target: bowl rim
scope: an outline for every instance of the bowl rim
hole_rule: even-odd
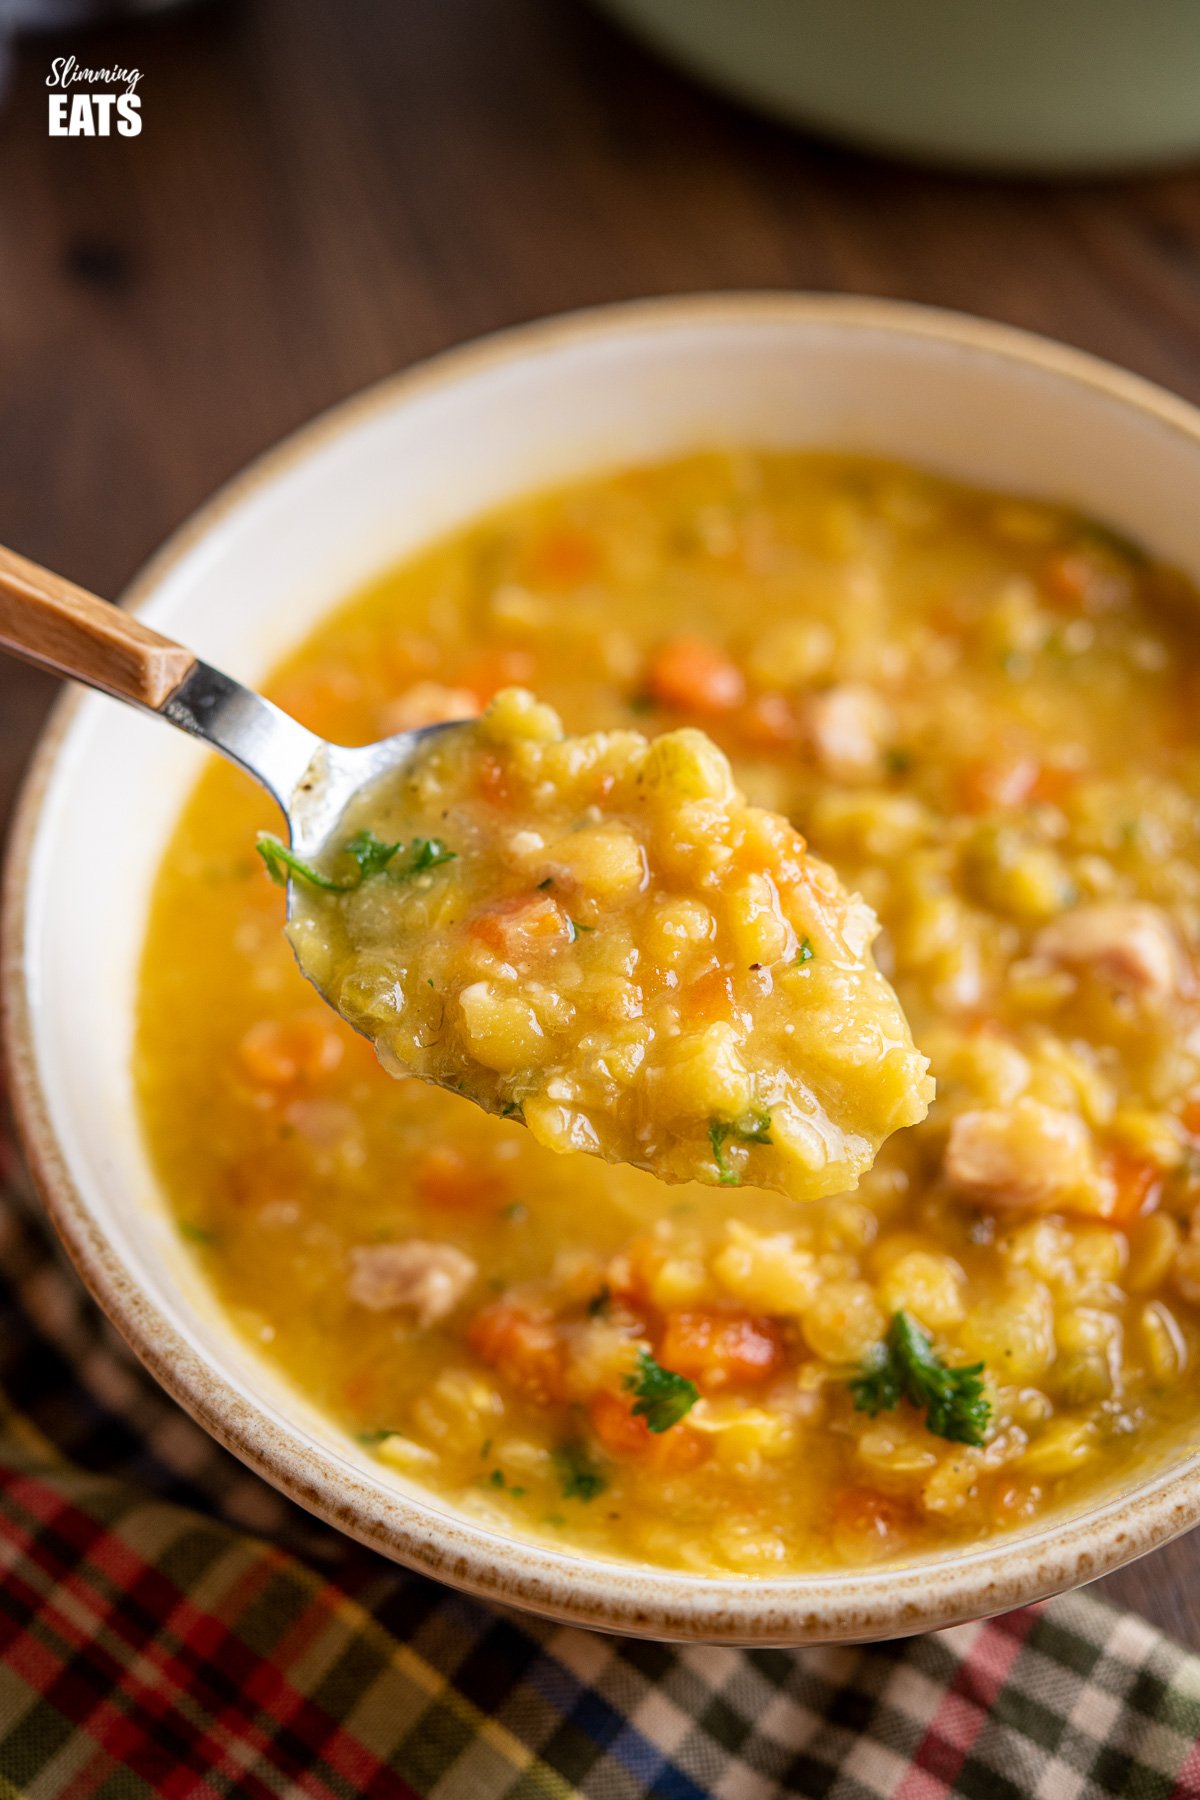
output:
[[[479,1596],[567,1623],[650,1638],[754,1645],[858,1642],[944,1627],[1024,1605],[1098,1577],[1183,1533],[1200,1520],[1199,1452],[1143,1483],[1034,1530],[915,1563],[764,1579],[713,1577],[608,1560],[506,1536],[351,1469],[290,1425],[281,1427],[190,1345],[171,1317],[139,1291],[72,1178],[56,1139],[35,1046],[27,961],[28,892],[45,803],[60,749],[85,695],[69,691],[57,702],[38,742],[14,812],[0,904],[0,1020],[14,1114],[35,1186],[85,1286],[159,1384],[222,1445],[284,1494],[352,1538],[417,1571]],[[1148,381],[1083,352],[1019,329],[945,310],[873,298],[766,291],[656,298],[591,308],[507,329],[451,349],[386,378],[323,412],[248,463],[172,533],[125,590],[121,604],[143,608],[168,573],[235,507],[327,442],[362,425],[373,413],[462,382],[494,366],[590,339],[700,325],[817,324],[938,342],[1082,385],[1153,418],[1200,449],[1200,410]]]

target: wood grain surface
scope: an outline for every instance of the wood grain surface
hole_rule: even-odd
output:
[[[737,109],[668,70],[572,0],[214,0],[137,26],[23,43],[0,124],[0,540],[104,595],[116,593],[161,539],[229,473],[313,413],[388,372],[477,333],[566,308],[653,293],[729,288],[795,288],[886,295],[956,307],[1042,331],[1105,355],[1200,401],[1200,174],[1186,171],[1123,183],[1044,185],[909,171],[792,134]],[[87,63],[141,67],[144,132],[138,139],[50,140],[45,82],[51,56],[74,53]],[[1102,1590],[1200,1648],[1200,1532],[1102,1583]],[[0,825],[53,688],[50,680],[9,662],[0,667]]]

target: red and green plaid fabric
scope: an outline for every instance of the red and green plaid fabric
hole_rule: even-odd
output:
[[[1200,1662],[1139,1620],[1081,1594],[985,1623],[880,1646],[791,1652],[660,1645],[603,1637],[493,1610],[386,1563],[300,1513],[217,1448],[140,1372],[61,1261],[7,1154],[0,1228],[0,1800],[217,1800],[217,1796],[475,1800],[763,1799],[794,1794],[806,1800],[1084,1800],[1093,1796],[1200,1800]]]

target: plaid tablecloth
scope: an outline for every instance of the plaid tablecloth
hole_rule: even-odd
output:
[[[66,1268],[2,1138],[0,1145],[0,1800],[208,1800],[217,1796],[428,1797],[432,1800],[562,1800],[577,1793],[601,1800],[801,1797],[805,1800],[942,1800],[1059,1800],[1116,1795],[1145,1800],[1200,1796],[1200,1662],[1141,1621],[1082,1593],[987,1622],[882,1646],[789,1652],[665,1646],[603,1637],[490,1609],[386,1563],[299,1512],[216,1447],[141,1372]]]

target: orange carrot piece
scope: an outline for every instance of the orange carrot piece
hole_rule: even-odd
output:
[[[498,1300],[477,1314],[467,1328],[466,1341],[476,1356],[525,1396],[540,1403],[557,1403],[567,1398],[565,1378],[565,1348],[553,1320],[524,1309],[507,1300]]]
[[[758,1385],[774,1377],[783,1360],[784,1350],[780,1335],[773,1323],[746,1314],[699,1310],[682,1310],[669,1315],[656,1353],[662,1365],[696,1382],[704,1391]]]
[[[1032,793],[1033,799],[1047,805],[1058,805],[1069,796],[1078,784],[1082,771],[1059,764],[1046,764],[1039,769]]]
[[[1121,1147],[1114,1147],[1104,1157],[1104,1171],[1112,1186],[1114,1200],[1107,1214],[1108,1222],[1124,1228],[1157,1209],[1163,1186],[1162,1172],[1156,1164]]]
[[[506,959],[530,955],[538,950],[571,940],[566,916],[555,900],[547,893],[514,896],[495,903],[478,913],[468,924],[468,932]]]
[[[731,975],[721,969],[714,969],[700,977],[689,986],[682,997],[682,1009],[690,1026],[698,1026],[729,1019],[736,1009]]]
[[[530,550],[528,566],[530,578],[535,584],[562,589],[577,586],[597,575],[601,561],[599,547],[594,539],[580,530],[566,526],[560,526],[547,532]]]
[[[251,1026],[239,1043],[238,1054],[246,1074],[260,1086],[280,1090],[318,1079],[336,1069],[342,1061],[345,1047],[343,1035],[333,1015],[306,1014],[290,1019],[263,1019]]]
[[[1195,1095],[1186,1100],[1180,1115],[1184,1128],[1191,1136],[1200,1137],[1200,1095]]]
[[[745,682],[741,670],[729,656],[706,640],[692,636],[678,636],[661,644],[650,666],[648,684],[651,693],[660,704],[678,711],[700,714],[715,714],[729,711],[741,705],[745,697]]]
[[[588,1404],[588,1415],[591,1426],[603,1450],[616,1459],[639,1461],[661,1470],[679,1472],[695,1466],[703,1458],[705,1447],[702,1436],[684,1424],[676,1425],[661,1433],[652,1433],[644,1418],[633,1413],[633,1402],[624,1395],[602,1392],[595,1395]]]
[[[790,748],[800,740],[801,727],[796,708],[784,694],[768,692],[756,696],[747,702],[738,716],[737,723],[743,736],[750,745],[765,748]]]
[[[512,795],[506,771],[498,757],[488,754],[480,759],[478,785],[481,798],[488,803],[503,807],[511,803]]]
[[[1031,758],[1019,757],[1007,759],[988,759],[968,765],[959,776],[959,789],[961,802],[965,809],[974,813],[1018,808],[1028,800],[1033,793],[1041,773],[1038,763]]]
[[[495,649],[479,656],[462,671],[455,684],[473,692],[482,708],[504,687],[529,685],[534,679],[536,663],[533,653],[513,646]]]
[[[864,1486],[851,1485],[841,1490],[835,1498],[833,1508],[833,1524],[836,1532],[857,1539],[875,1542],[881,1551],[896,1539],[910,1522],[910,1516],[902,1503],[876,1489]]]
[[[459,1212],[479,1212],[496,1208],[505,1197],[505,1186],[493,1169],[447,1145],[436,1145],[424,1153],[414,1168],[413,1181],[416,1194],[423,1203],[440,1210]]]
[[[1129,582],[1123,571],[1108,558],[1082,549],[1058,551],[1048,559],[1043,572],[1044,588],[1051,602],[1064,611],[1088,615],[1109,610],[1123,602],[1129,590]]]

